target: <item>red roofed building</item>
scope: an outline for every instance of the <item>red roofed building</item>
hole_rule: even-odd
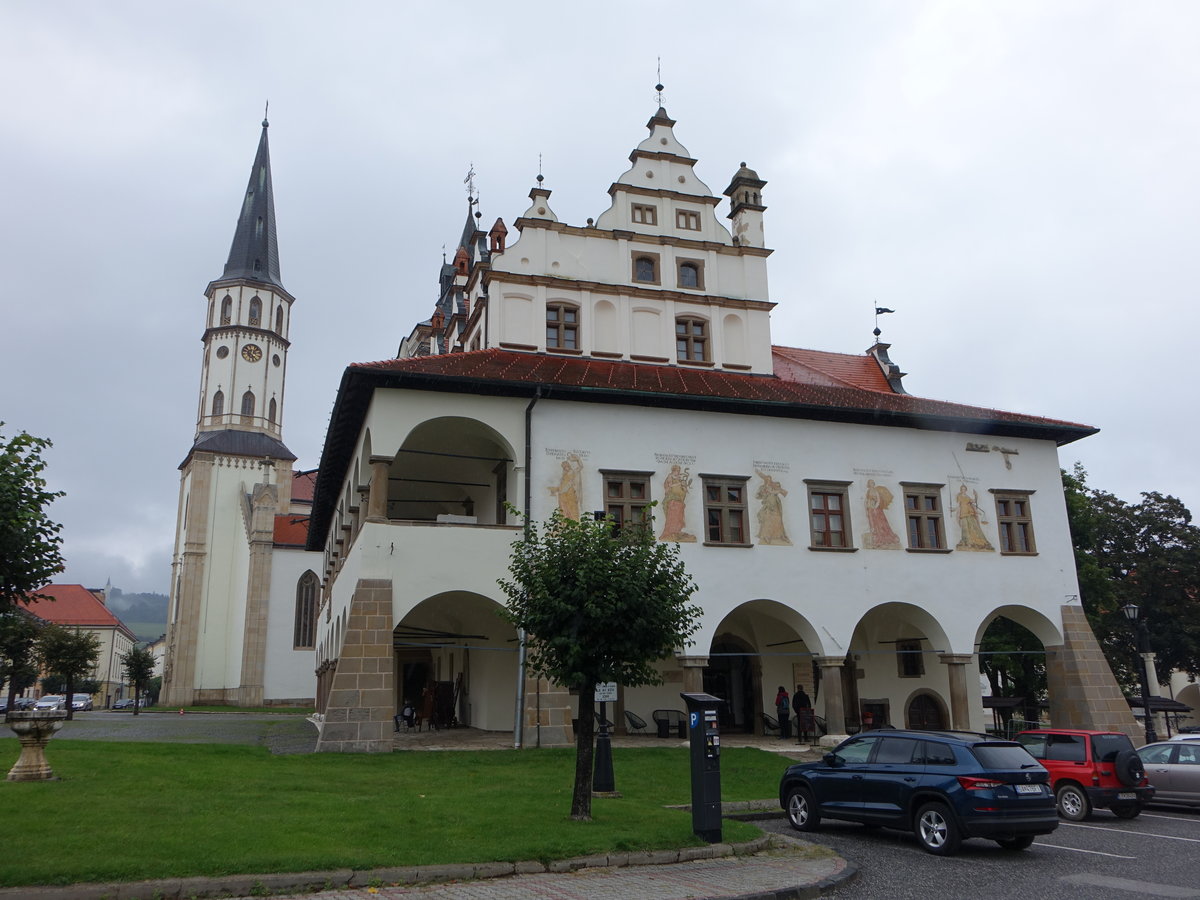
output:
[[[80,630],[95,635],[99,645],[99,653],[94,671],[88,676],[100,683],[100,689],[93,699],[94,706],[107,708],[116,700],[128,695],[130,689],[125,683],[122,658],[137,643],[134,634],[106,605],[104,591],[88,589],[79,584],[49,584],[38,591],[39,596],[31,600],[26,609],[42,621]]]

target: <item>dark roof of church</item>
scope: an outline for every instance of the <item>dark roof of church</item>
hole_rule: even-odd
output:
[[[227,430],[220,431],[201,432],[187,457],[198,451],[256,458],[268,457],[278,460],[292,461],[298,458],[280,441],[262,433]],[[186,458],[178,468],[182,468],[188,462]]]
[[[238,219],[227,262],[220,280],[243,278],[282,287],[279,265],[268,140],[268,122],[264,118],[259,144]]]
[[[538,393],[542,398],[688,409],[739,414],[806,419],[1047,440],[1063,445],[1094,433],[1099,429],[1076,423],[912,396],[893,391],[875,358],[773,346],[776,375],[763,375],[670,365],[657,365],[492,349],[354,364],[345,369],[336,399],[318,473],[309,548],[319,550],[346,466],[351,456],[375,388],[392,388],[527,397]]]

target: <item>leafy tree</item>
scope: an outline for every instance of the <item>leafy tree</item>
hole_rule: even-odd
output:
[[[1192,514],[1178,498],[1156,492],[1143,492],[1139,503],[1131,504],[1087,484],[1087,472],[1078,464],[1063,477],[1083,604],[1093,628],[1120,682],[1132,688],[1139,683],[1140,659],[1137,655],[1135,634],[1120,608],[1131,601],[1138,605],[1145,620],[1161,681],[1175,669],[1200,677],[1200,529],[1192,523]]]
[[[21,432],[8,441],[0,432],[0,609],[9,608],[20,602],[28,602],[30,596],[62,570],[60,525],[46,516],[46,506],[63,493],[47,491],[42,474],[46,465],[42,457],[43,451],[51,446],[51,441]]]
[[[7,683],[8,691],[8,708],[11,709],[16,694],[33,685],[38,675],[37,642],[39,626],[35,618],[18,607],[10,607],[0,613],[0,692]]]
[[[121,661],[127,678],[133,686],[135,700],[134,705],[134,715],[138,715],[142,694],[144,689],[153,675],[154,663],[153,653],[143,648],[135,647],[122,656]]]
[[[38,642],[44,669],[49,673],[61,676],[65,685],[64,693],[68,696],[67,719],[73,718],[70,701],[76,690],[76,683],[82,680],[93,668],[99,656],[99,641],[95,634],[54,624],[48,624],[43,628]]]
[[[701,610],[688,602],[696,587],[682,565],[677,544],[656,542],[650,527],[615,528],[611,519],[597,521],[569,519],[556,511],[541,533],[535,523],[527,522],[524,537],[514,543],[509,568],[511,579],[498,581],[510,602],[504,616],[529,635],[529,670],[578,692],[577,758],[571,814],[573,819],[590,820],[593,769],[594,691],[598,683],[617,682],[628,687],[662,683],[654,663],[668,657],[696,631]]]
[[[1025,627],[1005,617],[998,617],[986,629],[980,645],[980,664],[982,673],[987,677],[994,697],[1020,697],[1025,701],[1020,713],[1026,721],[1038,722],[1040,710],[1039,703],[1047,694],[1044,648],[1040,640]],[[997,711],[1006,728],[1014,713],[1013,709],[999,708]]]

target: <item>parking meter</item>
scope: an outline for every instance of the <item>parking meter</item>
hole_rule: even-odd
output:
[[[685,701],[688,713],[688,730],[690,741],[692,812],[694,833],[710,843],[719,843],[722,839],[720,772],[720,737],[718,723],[718,709],[725,701],[709,694],[681,692],[680,696]]]

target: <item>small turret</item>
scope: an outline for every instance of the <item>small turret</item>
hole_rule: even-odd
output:
[[[743,246],[765,247],[765,239],[762,215],[766,208],[762,201],[762,189],[768,182],[759,178],[757,173],[742,162],[724,193],[730,200],[731,207],[727,217],[732,220],[732,229],[735,242]]]

